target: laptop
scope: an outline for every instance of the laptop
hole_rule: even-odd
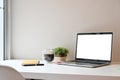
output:
[[[63,62],[64,63],[59,63],[62,65],[76,66],[81,67],[95,68],[98,67],[108,65],[111,63],[112,55],[112,47],[113,37],[113,33],[111,32],[100,32],[98,33],[79,33],[77,34],[76,43],[76,47],[75,60]]]

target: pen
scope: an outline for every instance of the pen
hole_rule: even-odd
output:
[[[44,66],[44,64],[25,64],[22,66]]]

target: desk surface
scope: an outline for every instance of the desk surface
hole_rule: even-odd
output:
[[[67,80],[71,80],[69,79],[73,80],[71,79],[76,78],[75,80],[79,79],[80,78],[88,80],[90,80],[90,77],[92,80],[99,80],[100,80],[100,76],[102,80],[102,78],[108,79],[106,78],[109,78],[111,80],[119,80],[120,78],[120,64],[112,64],[108,66],[105,66],[97,68],[92,68],[76,67],[72,66],[60,65],[54,64],[50,63],[52,64],[45,63],[45,65],[43,66],[23,66],[21,65],[22,61],[23,60],[7,60],[5,61],[0,61],[0,64],[5,65],[6,65],[10,66],[14,68],[18,71],[26,78],[41,79],[53,80],[53,77],[56,80],[60,80],[60,78],[65,78]],[[91,76],[94,77],[95,77],[95,79],[92,79],[91,77]]]

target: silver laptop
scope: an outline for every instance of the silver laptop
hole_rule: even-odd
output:
[[[59,64],[73,66],[85,67],[94,68],[102,66],[109,65],[111,63],[112,53],[112,49],[113,33],[111,32],[102,32],[98,33],[79,33],[77,34],[76,45],[76,49],[75,60],[64,62]]]

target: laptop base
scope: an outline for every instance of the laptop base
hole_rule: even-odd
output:
[[[82,67],[91,68],[95,68],[108,65],[111,63],[88,63],[84,62],[86,63],[82,62],[78,62],[72,61],[67,61],[69,62],[65,62],[58,64],[61,65],[74,66],[78,67]]]

